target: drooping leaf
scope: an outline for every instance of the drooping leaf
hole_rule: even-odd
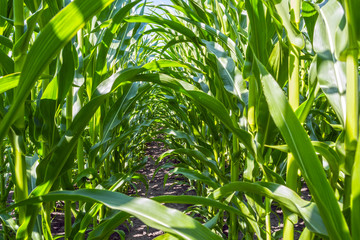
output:
[[[83,189],[75,191],[68,191],[52,192],[42,196],[32,198],[18,203],[12,207],[23,205],[37,204],[41,202],[63,200],[99,202],[110,208],[123,211],[135,216],[145,223],[150,226],[176,235],[186,239],[221,239],[220,237],[194,219],[182,213],[177,210],[168,208],[152,200],[144,198],[133,198],[117,192],[113,192],[105,190],[91,189]]]

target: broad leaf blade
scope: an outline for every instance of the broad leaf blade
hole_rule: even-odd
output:
[[[186,239],[212,239],[217,240],[222,239],[194,219],[174,209],[168,208],[152,200],[144,198],[133,198],[117,192],[113,192],[105,190],[91,189],[81,189],[83,190],[54,192],[39,197],[35,197],[16,204],[16,206],[21,205],[37,204],[41,202],[62,200],[81,201],[87,201],[101,203],[110,208],[126,212],[138,218],[146,224],[153,227],[176,235]]]

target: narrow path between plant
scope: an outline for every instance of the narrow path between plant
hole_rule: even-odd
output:
[[[172,170],[168,168],[162,168],[154,175],[157,168],[165,163],[165,160],[157,166],[155,162],[158,157],[165,151],[163,143],[159,142],[153,142],[148,144],[147,149],[146,155],[150,157],[149,160],[143,169],[138,172],[144,174],[148,180],[149,186],[148,192],[146,188],[143,183],[137,183],[137,190],[139,197],[145,197],[150,198],[155,196],[168,195],[195,195],[194,191],[189,189],[189,186],[179,183],[182,179],[178,177],[174,176],[169,177],[166,183],[164,189],[164,179],[166,175]],[[152,239],[164,233],[159,230],[152,228],[147,227],[144,223],[139,220],[140,219],[133,218],[133,226],[131,226],[129,230],[124,230],[126,233],[126,239],[132,240],[130,239],[143,240]],[[181,211],[185,211],[188,206],[181,204],[166,204],[166,206],[177,209]],[[177,160],[169,160],[174,162]]]

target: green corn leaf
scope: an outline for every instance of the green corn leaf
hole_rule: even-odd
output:
[[[192,218],[182,213],[177,210],[168,208],[152,200],[144,198],[133,198],[117,192],[113,192],[105,190],[90,189],[81,189],[83,190],[71,191],[52,192],[42,196],[36,197],[20,202],[12,207],[23,205],[37,204],[42,202],[62,200],[81,201],[87,201],[101,203],[112,209],[124,211],[138,218],[146,224],[150,226],[181,237],[185,239],[222,239],[207,228]]]
[[[275,123],[288,145],[301,170],[303,176],[317,205],[329,235],[334,237],[334,239],[351,239],[344,217],[341,212],[333,191],[328,182],[326,176],[309,138],[300,123],[288,102],[282,90],[270,74],[266,70],[264,66],[258,61],[259,70],[261,75],[262,84],[271,115]]]

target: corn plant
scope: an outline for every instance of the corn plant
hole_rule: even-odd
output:
[[[358,65],[360,33],[359,18],[355,11],[360,7],[358,1],[262,0],[172,0],[172,4],[154,6],[150,1],[108,0],[43,1],[39,0],[0,0],[0,139],[1,153],[0,190],[2,233],[3,239],[56,239],[51,230],[51,214],[59,201],[64,201],[64,239],[84,239],[87,230],[89,239],[107,239],[115,228],[134,216],[148,225],[166,232],[157,239],[223,239],[295,239],[295,225],[301,217],[305,223],[299,239],[359,239],[360,235],[357,225],[359,214],[359,181],[360,149],[358,141],[359,107]],[[129,189],[136,188],[136,182],[147,185],[146,177],[138,173],[148,159],[145,155],[146,142],[161,140],[168,149],[157,161],[159,168],[172,167],[170,174],[183,176],[197,195],[158,196],[151,199],[128,196]],[[284,227],[280,233],[273,232],[274,223],[270,217],[274,205],[282,209]],[[159,203],[191,203],[190,216],[166,207]],[[309,189],[311,200],[301,199],[301,189],[304,184]],[[175,156],[178,161],[165,163],[167,156]],[[6,202],[12,190],[14,203]]]

